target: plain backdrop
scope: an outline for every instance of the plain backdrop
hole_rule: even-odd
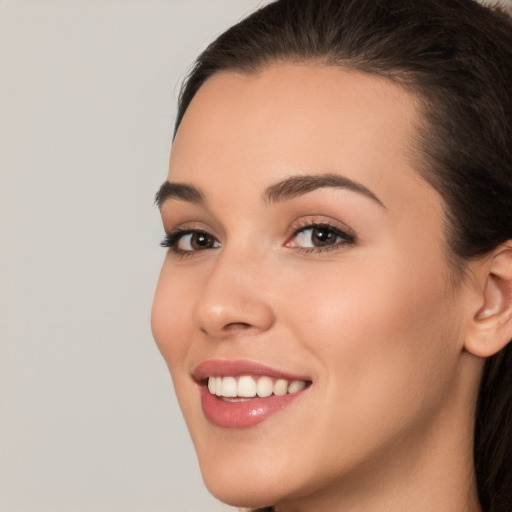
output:
[[[178,85],[195,56],[218,33],[262,3],[256,0],[0,0],[0,512],[217,512],[233,510],[210,497],[202,484],[193,449],[176,402],[168,371],[151,337],[149,318],[152,296],[165,250],[158,246],[163,234],[153,196],[166,177]]]

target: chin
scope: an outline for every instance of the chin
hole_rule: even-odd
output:
[[[281,493],[268,492],[266,489],[260,490],[258,486],[252,486],[246,483],[243,488],[236,488],[232,483],[230,484],[217,486],[216,484],[212,487],[206,484],[207,488],[212,495],[219,500],[231,506],[239,508],[257,509],[272,506],[281,498]]]
[[[283,489],[280,483],[272,482],[270,476],[262,478],[260,475],[252,475],[248,477],[241,478],[233,471],[221,476],[203,472],[203,478],[206,486],[210,493],[222,502],[235,507],[256,508],[260,508],[272,505],[283,498]]]
[[[283,500],[293,492],[294,475],[290,473],[290,465],[278,462],[279,455],[272,458],[261,458],[257,460],[253,457],[239,459],[227,456],[218,455],[207,459],[203,457],[199,458],[201,471],[205,485],[212,495],[221,501],[234,507],[258,508],[270,506]]]

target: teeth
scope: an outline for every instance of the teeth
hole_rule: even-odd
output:
[[[227,397],[236,397],[237,395],[237,381],[232,377],[224,377],[226,378],[222,378],[222,396]]]
[[[306,383],[303,381],[294,381],[289,384],[288,389],[288,393],[292,394],[297,392],[300,391],[305,388]]]
[[[231,398],[252,398],[256,396],[261,397],[268,397],[272,395],[281,396],[296,393],[302,390],[306,387],[306,381],[298,380],[289,381],[285,379],[277,379],[275,380],[268,376],[263,376],[256,378],[248,375],[236,378],[231,376],[221,377],[210,377],[208,380],[208,388],[210,393],[220,397]]]
[[[244,376],[239,378],[238,383],[238,396],[243,397],[252,397],[256,396],[256,382],[252,377],[248,376]]]
[[[277,379],[275,383],[273,389],[274,394],[277,396],[282,396],[286,394],[288,390],[288,381],[284,379]]]
[[[222,396],[222,392],[223,384],[222,385],[223,380],[222,377],[216,377],[215,380],[216,381],[215,386],[215,394],[218,396]]]
[[[267,376],[264,376],[259,378],[256,387],[257,391],[257,395],[260,397],[266,397],[270,396],[273,392],[273,383],[271,378]]]

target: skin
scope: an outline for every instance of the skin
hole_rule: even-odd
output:
[[[481,297],[471,291],[477,284],[451,280],[443,225],[444,209],[442,197],[415,172],[412,155],[414,135],[420,118],[415,98],[394,84],[380,78],[327,66],[279,63],[249,75],[226,71],[213,76],[202,86],[186,112],[173,145],[168,181],[192,185],[204,194],[204,205],[181,198],[169,198],[160,207],[165,230],[198,229],[212,234],[218,247],[190,252],[182,258],[170,249],[165,259],[154,299],[151,329],[171,372],[176,393],[196,449],[205,483],[215,496],[233,505],[250,507],[274,505],[279,512],[479,511],[473,476],[472,453],[474,408],[483,360],[464,349]],[[199,363],[211,358],[252,360],[291,374],[309,375],[313,384],[287,408],[250,429],[226,429],[210,425],[202,412],[197,384],[190,375]],[[358,191],[324,186],[297,196],[274,201],[262,198],[267,187],[291,176],[320,175],[327,173],[343,176],[366,187],[378,200]],[[337,242],[322,251],[310,251],[307,225],[325,222],[356,237],[354,243]],[[474,276],[485,276],[487,261],[475,263]]]

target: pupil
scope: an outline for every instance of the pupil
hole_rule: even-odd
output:
[[[208,235],[204,234],[197,234],[192,240],[192,245],[196,248],[202,248],[209,247],[211,244],[211,239]]]
[[[332,242],[333,237],[334,233],[326,229],[318,229],[318,228],[313,231],[313,242],[320,246],[325,245],[327,245]]]

